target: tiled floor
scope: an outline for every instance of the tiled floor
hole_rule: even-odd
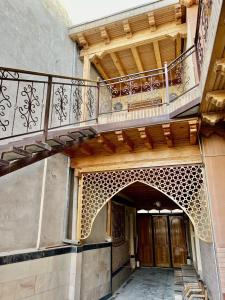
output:
[[[174,290],[174,274],[173,269],[149,268],[142,268],[135,271],[131,276],[112,297],[111,299],[122,300],[173,300],[175,299]]]

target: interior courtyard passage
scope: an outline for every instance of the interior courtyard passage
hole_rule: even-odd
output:
[[[114,295],[113,295],[111,299],[122,300],[164,300],[162,299],[169,300],[175,300],[174,287],[174,272],[172,268],[142,268],[137,270],[136,270]]]

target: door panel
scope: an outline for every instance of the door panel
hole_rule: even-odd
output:
[[[138,252],[141,266],[153,266],[153,255],[152,236],[152,224],[151,219],[149,215],[139,215],[138,218]]]
[[[172,259],[173,267],[180,267],[181,265],[186,263],[187,259],[186,239],[184,221],[182,216],[171,216],[169,217],[170,223],[170,231],[171,241]]]
[[[155,262],[156,266],[165,267],[169,267],[170,265],[170,249],[168,231],[168,226],[167,217],[165,216],[154,216],[153,219],[154,236],[155,252]]]

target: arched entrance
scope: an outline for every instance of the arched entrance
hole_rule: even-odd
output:
[[[137,181],[144,183],[160,191],[166,195],[180,207],[181,207],[191,220],[195,228],[196,233],[199,238],[207,242],[211,242],[211,228],[208,208],[204,183],[203,169],[202,165],[186,165],[182,166],[160,167],[149,168],[133,169],[114,171],[87,173],[83,174],[81,180],[81,191],[79,204],[80,206],[80,212],[78,228],[78,237],[85,240],[90,234],[93,223],[98,213],[105,204],[116,194],[127,186]]]
[[[191,221],[181,208],[173,201],[163,193],[153,187],[137,181],[126,187],[112,198],[109,205],[111,211],[107,214],[111,216],[111,231],[109,234],[112,239],[112,253],[116,253],[112,258],[114,268],[114,260],[116,263],[121,252],[117,250],[125,243],[129,241],[130,254],[139,262],[140,266],[149,267],[169,267],[178,268],[187,263],[187,258],[190,258],[190,231]],[[124,255],[124,248],[121,253]]]

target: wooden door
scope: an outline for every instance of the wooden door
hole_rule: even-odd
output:
[[[141,266],[152,266],[154,265],[153,260],[153,252],[152,233],[152,226],[151,217],[148,215],[138,215],[138,254]]]
[[[186,240],[185,229],[184,220],[182,216],[171,216],[169,217],[170,225],[170,231],[171,243],[172,261],[173,267],[181,267],[182,264],[186,264],[187,260],[187,255]]]
[[[168,267],[171,265],[170,262],[170,247],[168,231],[168,221],[167,216],[153,216],[153,223],[154,237],[155,261],[155,265],[159,267]]]

